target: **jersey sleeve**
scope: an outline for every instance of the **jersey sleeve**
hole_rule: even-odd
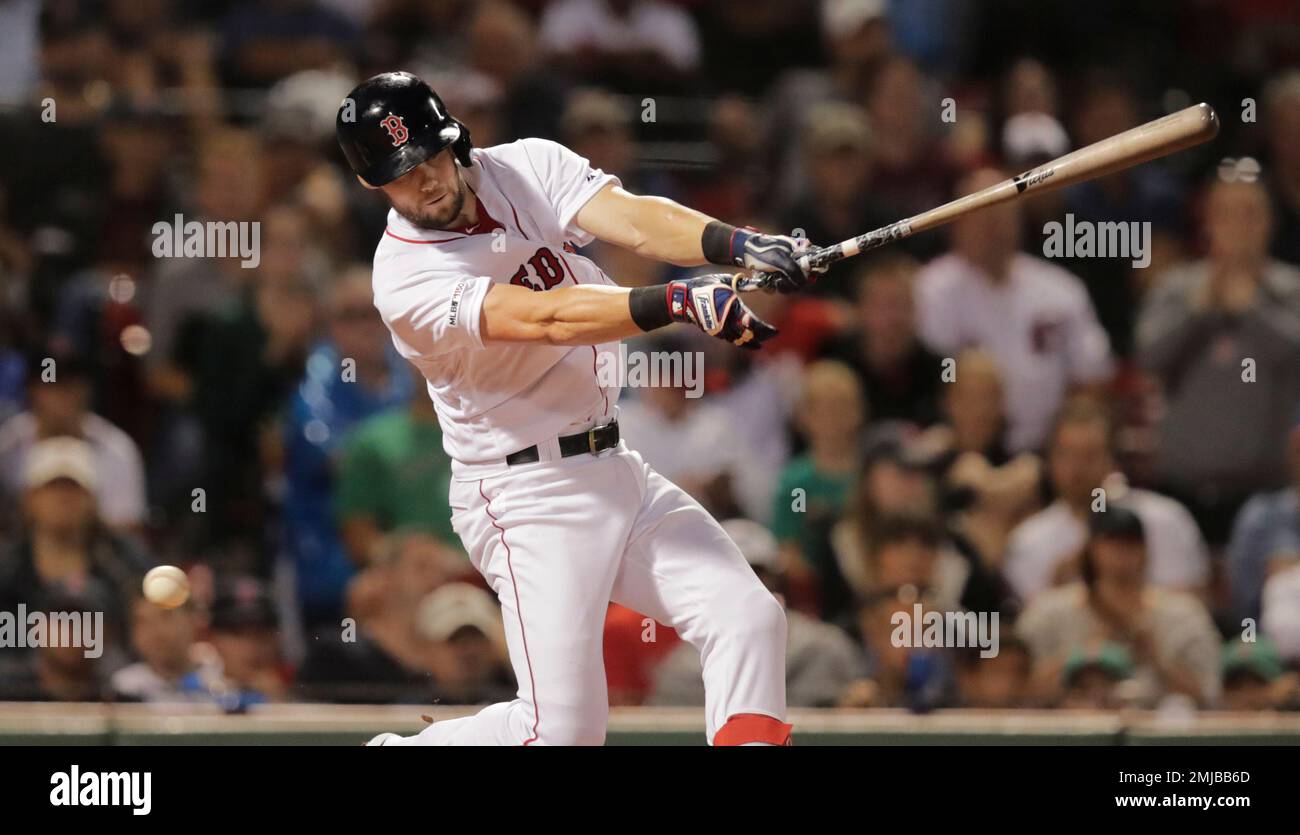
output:
[[[1071,382],[1090,383],[1105,379],[1113,372],[1113,362],[1108,335],[1097,319],[1091,303],[1083,289],[1079,288],[1076,294],[1067,333],[1067,352]]]
[[[574,219],[583,206],[608,184],[620,184],[618,178],[590,165],[589,161],[563,146],[550,140],[533,138],[522,140],[522,144],[531,164],[532,169],[565,237],[580,246],[590,243],[595,237],[576,225]]]
[[[389,286],[376,288],[375,304],[392,333],[395,346],[405,358],[445,356],[456,351],[484,348],[480,327],[483,301],[492,283],[490,277],[457,275],[442,271],[416,273],[393,281]]]

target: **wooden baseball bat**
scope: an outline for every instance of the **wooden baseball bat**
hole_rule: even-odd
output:
[[[1207,141],[1217,135],[1220,126],[1217,114],[1207,103],[1199,103],[1092,144],[981,190],[922,213],[831,246],[811,250],[800,258],[806,268],[819,268],[944,224],[973,211],[1012,200],[1027,194],[1044,192],[1099,177],[1143,163]],[[760,273],[741,282],[740,290],[753,290],[768,286],[771,277]]]

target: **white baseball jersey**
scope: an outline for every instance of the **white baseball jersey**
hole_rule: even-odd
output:
[[[1109,339],[1097,320],[1085,287],[1072,273],[1041,259],[1020,252],[1012,257],[1006,282],[994,283],[976,266],[958,254],[948,254],[932,260],[917,276],[917,317],[921,337],[934,351],[951,358],[970,346],[987,350],[1001,369],[1009,427],[1008,444],[1012,451],[1034,450],[1043,442],[1055,414],[1072,384],[1102,381],[1112,372]]]
[[[598,375],[598,367],[617,360],[618,343],[573,347],[515,343],[485,344],[480,329],[482,301],[492,283],[511,283],[541,291],[577,284],[615,284],[595,263],[573,251],[594,239],[573,221],[579,210],[603,187],[619,181],[559,144],[539,138],[472,151],[473,167],[461,171],[479,203],[476,227],[451,231],[419,229],[390,209],[387,228],[375,254],[373,276],[375,304],[392,333],[394,344],[424,375],[442,427],[446,452],[460,465],[498,461],[517,450],[612,420],[619,391],[610,375]]]
[[[417,736],[393,739],[382,744],[598,744],[604,741],[608,709],[602,638],[605,613],[612,600],[671,626],[702,653],[708,739],[779,742],[788,732],[784,689],[785,625],[784,612],[716,521],[693,499],[651,468],[624,443],[596,454],[561,457],[554,438],[613,420],[619,391],[604,369],[618,360],[618,343],[564,348],[540,343],[485,344],[479,327],[483,300],[492,283],[513,283],[543,291],[573,284],[613,284],[596,265],[572,251],[592,238],[573,223],[580,208],[613,179],[556,143],[532,139],[473,152],[473,165],[463,173],[479,202],[477,227],[452,231],[418,230],[394,212],[376,253],[373,280],[375,300],[397,347],[426,377],[455,469],[449,497],[450,517],[470,559],[500,600],[509,654],[520,687],[515,700],[485,707],[474,715],[435,723]],[[539,461],[507,466],[505,456],[536,443]]]

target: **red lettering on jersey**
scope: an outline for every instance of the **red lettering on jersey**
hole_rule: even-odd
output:
[[[520,266],[509,282],[538,291],[549,290],[562,282],[564,275],[563,266],[549,248],[543,247],[536,251],[526,264]],[[541,280],[539,284],[535,279]]]

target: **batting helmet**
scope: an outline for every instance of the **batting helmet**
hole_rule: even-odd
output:
[[[422,80],[407,72],[393,72],[377,75],[359,84],[342,103],[336,121],[337,138],[353,171],[371,186],[382,186],[405,174],[450,145],[459,163],[467,167],[471,164],[469,132],[462,123],[450,116],[438,95]]]

